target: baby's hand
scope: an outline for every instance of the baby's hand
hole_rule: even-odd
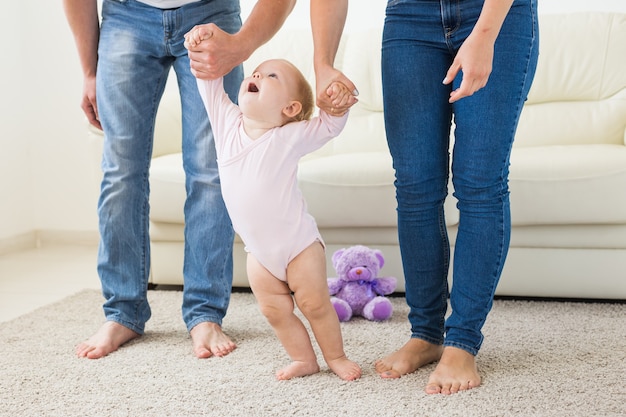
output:
[[[331,114],[335,116],[340,116],[344,114],[350,107],[358,101],[358,100],[350,90],[341,82],[335,81],[328,87],[327,92],[333,107],[331,110]]]
[[[185,42],[184,45],[187,49],[195,47],[203,41],[208,39],[212,36],[211,32],[206,30],[205,26],[196,26],[191,29],[188,33],[184,35]]]

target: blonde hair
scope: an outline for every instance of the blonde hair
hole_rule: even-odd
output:
[[[297,77],[296,84],[295,99],[301,103],[302,107],[301,111],[289,121],[298,121],[309,120],[312,116],[315,106],[315,102],[313,92],[311,86],[302,73],[295,65],[287,61],[294,69]]]

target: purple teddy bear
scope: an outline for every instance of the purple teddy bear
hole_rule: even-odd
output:
[[[384,260],[381,250],[371,249],[365,246],[359,245],[337,250],[332,257],[332,263],[339,277],[327,278],[332,303],[341,322],[349,321],[353,315],[359,315],[369,320],[380,321],[390,318],[393,312],[393,307],[389,299],[383,296],[391,293],[396,289],[397,281],[396,277],[378,277],[378,273],[384,264]]]

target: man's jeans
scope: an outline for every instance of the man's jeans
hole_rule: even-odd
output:
[[[383,91],[386,131],[396,173],[397,204],[399,236],[413,336],[432,343],[458,347],[476,355],[482,343],[481,329],[492,306],[494,293],[503,268],[510,240],[510,212],[508,182],[510,152],[522,107],[530,88],[538,58],[538,30],[535,0],[515,0],[496,41],[493,68],[487,86],[476,93],[451,105],[448,101],[451,90],[459,87],[463,73],[458,74],[451,87],[442,82],[457,52],[473,28],[483,5],[483,0],[390,0],[387,7],[382,50]],[[447,195],[450,154],[450,125],[455,124],[452,160],[452,179],[460,220],[454,253],[453,284],[450,295],[452,313],[446,321],[448,291],[447,273],[449,268],[450,249],[442,206]]]
[[[104,310],[107,320],[117,322],[141,334],[151,314],[147,298],[147,288],[150,264],[149,215],[149,173],[156,113],[171,66],[175,70],[181,95],[182,111],[183,160],[186,176],[184,285],[183,318],[189,330],[204,320],[221,324],[229,303],[232,280],[232,247],[234,232],[222,199],[212,132],[192,74],[183,35],[197,24],[213,22],[228,32],[236,32],[241,26],[238,1],[228,0],[199,1],[176,9],[162,10],[131,0],[103,0],[97,76],[97,99],[99,114],[105,135],[102,164],[103,178],[98,208],[101,239],[98,257],[98,269],[105,299]],[[238,67],[225,78],[225,88],[235,101],[242,76],[242,68]]]

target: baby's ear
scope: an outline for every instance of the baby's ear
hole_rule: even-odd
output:
[[[283,113],[286,117],[290,119],[296,117],[302,110],[302,105],[300,102],[296,101],[292,101],[291,103],[284,108],[283,109]]]

